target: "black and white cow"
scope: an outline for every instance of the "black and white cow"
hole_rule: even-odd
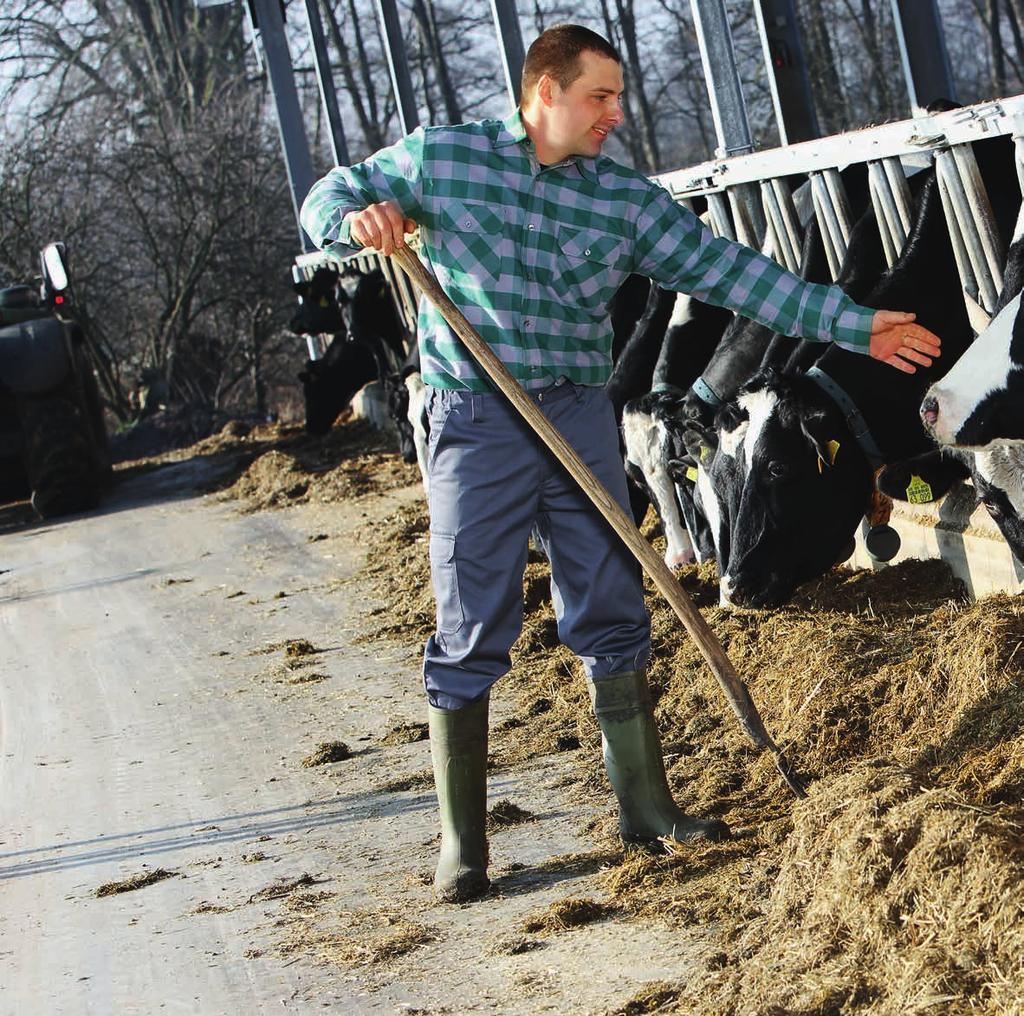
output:
[[[647,386],[650,390],[625,404],[622,423],[627,475],[646,491],[665,528],[666,546],[665,561],[671,568],[693,563],[695,558],[703,559],[710,551],[710,535],[702,519],[693,512],[692,500],[685,488],[681,488],[670,465],[676,454],[672,441],[671,422],[679,412],[685,391],[700,372],[720,339],[730,316],[729,312],[686,295],[659,291],[656,314],[663,317],[670,306],[672,311],[652,374],[648,374]]]
[[[338,291],[336,302],[343,320],[322,358],[307,361],[299,375],[303,388],[306,411],[306,429],[310,434],[325,435],[358,391],[369,382],[376,381],[383,385],[388,377],[395,374],[406,355],[406,335],[381,270],[362,274],[347,266],[340,275],[332,271]],[[305,330],[326,322],[329,309],[313,299],[305,299],[292,325]],[[394,420],[400,444],[412,447],[411,430],[403,412],[400,419]]]
[[[908,241],[899,260],[863,302],[866,306],[915,311],[921,324],[942,337],[944,359],[909,376],[865,356],[829,347],[815,365],[832,385],[804,376],[765,375],[752,380],[737,398],[734,416],[720,430],[720,446],[731,443],[736,453],[736,474],[727,492],[730,529],[726,559],[719,558],[723,595],[739,605],[775,606],[785,602],[799,584],[819,576],[844,556],[872,497],[874,466],[925,452],[930,445],[916,415],[925,388],[967,347],[972,336],[934,174],[929,170]],[[854,430],[866,430],[876,446],[874,460]],[[833,393],[837,386],[845,401]]]
[[[994,442],[1024,442],[1024,316],[1021,312],[1021,288],[1024,281],[1024,241],[1018,234],[1008,253],[1003,292],[1015,294],[1002,302],[990,323],[944,378],[929,389],[921,406],[921,417],[930,434],[939,444],[978,448]]]

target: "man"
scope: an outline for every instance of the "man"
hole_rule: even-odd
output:
[[[622,123],[623,77],[618,53],[605,39],[580,26],[560,25],[543,32],[526,54],[521,107],[506,119],[418,130],[357,166],[334,169],[310,191],[303,208],[303,225],[316,244],[342,257],[368,247],[389,255],[418,224],[422,256],[452,299],[625,509],[628,503],[615,419],[603,388],[611,368],[607,302],[628,273],[637,273],[761,321],[780,331],[860,350],[910,372],[938,353],[938,340],[905,315],[856,307],[838,288],[808,285],[756,251],[712,236],[658,185],[600,154],[609,134]],[[685,816],[670,797],[644,673],[649,647],[649,627],[638,568],[590,502],[481,372],[436,311],[424,301],[419,312],[420,365],[429,393],[430,554],[438,627],[426,644],[423,670],[443,839],[434,885],[441,900],[465,901],[487,890],[486,773],[489,687],[510,667],[509,650],[521,630],[523,577],[529,532],[536,526],[552,567],[552,596],[560,637],[583,661],[625,842],[727,837],[724,823]]]

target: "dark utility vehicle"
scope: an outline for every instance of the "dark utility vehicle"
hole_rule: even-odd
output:
[[[62,244],[50,244],[41,252],[42,276],[41,286],[18,285],[0,290],[0,503],[30,498],[36,513],[43,518],[94,508],[111,477],[111,469],[98,386],[87,353],[84,333],[73,317],[70,281]]]

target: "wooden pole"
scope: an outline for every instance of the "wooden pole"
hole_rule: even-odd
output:
[[[699,648],[744,730],[757,748],[770,750],[777,769],[796,797],[806,797],[804,785],[768,734],[748,690],[734,669],[723,648],[672,572],[600,481],[538,408],[496,355],[477,333],[411,249],[406,245],[395,250],[392,257],[441,313],[487,374],[578,483],[634,555],[673,609]]]

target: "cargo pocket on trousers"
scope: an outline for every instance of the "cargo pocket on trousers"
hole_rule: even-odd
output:
[[[442,634],[454,634],[460,630],[464,622],[464,615],[460,597],[455,552],[456,535],[442,532],[430,532],[429,549],[436,606],[438,632]]]

